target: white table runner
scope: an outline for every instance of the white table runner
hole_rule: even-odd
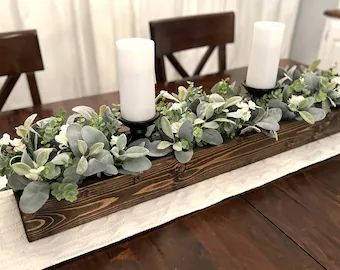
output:
[[[12,191],[0,192],[0,269],[10,270],[14,269],[27,270],[41,269],[61,262],[118,241],[151,228],[158,226],[179,217],[215,204],[227,198],[262,185],[310,165],[340,154],[340,132],[321,140],[317,141],[246,166],[157,198],[140,204],[127,209],[47,238],[30,243],[27,240],[16,203]]]

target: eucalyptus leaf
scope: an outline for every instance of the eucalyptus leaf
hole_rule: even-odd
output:
[[[190,150],[186,151],[175,151],[175,156],[178,161],[183,164],[184,164],[188,162],[192,159],[193,154],[193,150]]]
[[[151,168],[152,164],[150,160],[148,158],[144,157],[139,157],[141,158],[128,159],[123,162],[122,167],[124,170],[137,173],[138,172],[142,172]]]
[[[217,130],[213,129],[205,129],[203,130],[202,139],[203,141],[212,145],[218,145],[223,143],[223,139],[221,135]]]
[[[164,141],[160,141],[158,145],[157,144],[157,149],[160,150],[161,150],[165,149],[169,147],[173,144],[172,142]]]
[[[48,183],[42,182],[30,182],[24,189],[23,193],[20,198],[19,205],[20,208],[23,213],[30,214],[34,213],[37,211],[45,204],[49,197],[50,187]]]
[[[153,157],[161,157],[165,156],[171,152],[172,152],[172,149],[170,147],[163,149],[158,149],[157,147],[160,142],[162,142],[159,140],[157,140],[146,144],[145,146],[149,151],[149,152],[148,156]]]
[[[188,141],[188,142],[192,142],[193,140],[193,127],[192,123],[188,120],[186,120],[181,126],[179,130],[179,131],[178,135],[180,139],[184,139]]]

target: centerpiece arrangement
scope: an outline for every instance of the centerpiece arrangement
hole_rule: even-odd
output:
[[[340,105],[340,79],[334,69],[322,72],[317,70],[318,60],[308,67],[290,67],[274,72],[275,79],[267,85],[270,90],[258,95],[252,95],[227,80],[221,80],[211,89],[204,89],[189,81],[187,86],[180,86],[177,93],[162,92],[155,98],[152,88],[154,79],[151,71],[153,64],[153,41],[136,39],[133,46],[126,40],[118,41],[118,65],[120,84],[121,105],[101,106],[98,111],[86,106],[75,107],[69,116],[62,112],[49,118],[35,121],[37,115],[31,115],[16,131],[18,138],[12,139],[5,133],[0,140],[0,175],[9,179],[5,189],[10,188],[16,192],[29,241],[61,231],[177,189],[278,153],[339,131],[336,125],[330,125],[325,119],[320,125],[314,124],[324,119],[331,109]],[[138,138],[125,130],[122,122],[147,122],[146,133]],[[131,84],[126,84],[126,73],[138,78],[138,91],[131,91]],[[281,121],[285,121],[283,137],[289,143],[281,144],[278,133]],[[334,113],[330,116],[334,124],[340,121],[340,115]],[[254,87],[254,81],[249,74],[245,85]],[[253,141],[263,148],[262,156],[256,146],[249,146]],[[126,65],[131,56],[134,60],[135,65]],[[209,168],[203,171],[203,162],[209,163]],[[297,136],[297,131],[306,135],[303,139]],[[322,127],[323,133],[317,133]],[[100,205],[93,208],[96,203]]]

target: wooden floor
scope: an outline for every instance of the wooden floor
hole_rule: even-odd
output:
[[[298,269],[340,269],[340,156],[331,159],[307,168],[250,192],[228,199],[214,206],[178,219],[162,226],[128,239],[55,266],[49,269],[67,270],[88,269],[141,269],[145,270],[162,269],[204,270],[215,269],[281,269],[285,270]]]

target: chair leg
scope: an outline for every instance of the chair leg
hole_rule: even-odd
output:
[[[6,79],[0,90],[0,109],[1,111],[3,107],[11,92],[13,88],[20,76],[20,74],[16,74],[18,75],[9,75]]]
[[[38,89],[36,80],[35,75],[33,72],[28,72],[30,73],[26,73],[27,78],[30,90],[33,103],[33,105],[41,105],[41,100],[40,95]]]
[[[226,70],[226,45],[224,44],[222,44],[218,46],[219,50],[218,48],[218,70],[221,72]]]

